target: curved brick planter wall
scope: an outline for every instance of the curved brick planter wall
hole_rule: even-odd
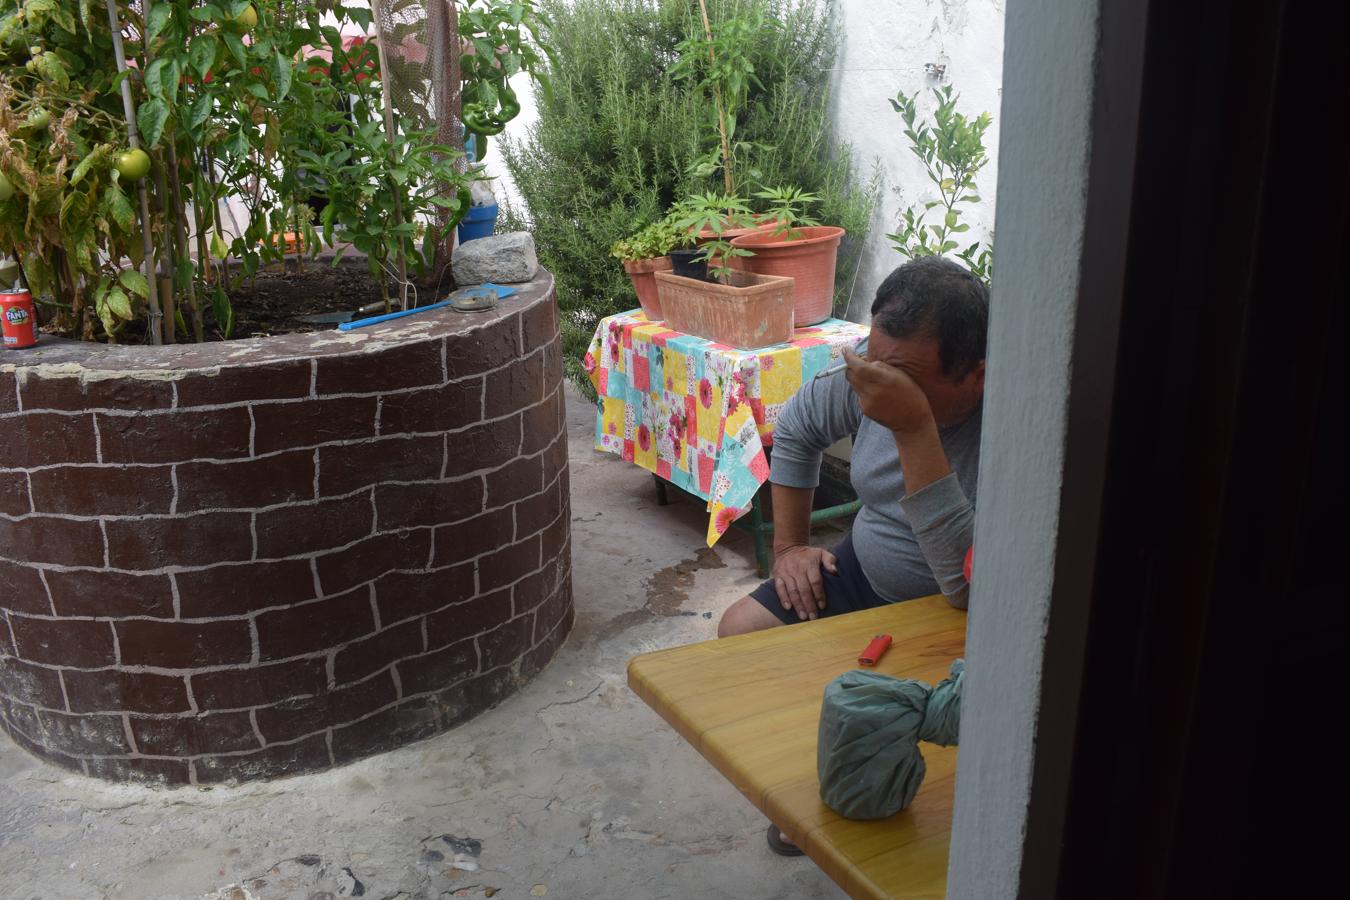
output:
[[[0,724],[19,745],[51,762],[98,777],[186,784],[269,778],[338,764],[435,734],[495,704],[547,664],[572,623],[567,463],[559,345],[551,277],[543,276],[489,314],[435,312],[355,332],[283,336],[196,347],[122,348],[55,342],[0,354]]]

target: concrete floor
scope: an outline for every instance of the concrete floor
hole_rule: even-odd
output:
[[[451,733],[326,773],[234,788],[159,790],[108,784],[65,773],[29,757],[0,734],[0,898],[315,898],[557,897],[562,898],[830,898],[844,896],[809,860],[777,858],[764,845],[765,819],[626,687],[625,664],[634,653],[713,638],[721,611],[756,583],[750,539],[735,531],[710,550],[704,546],[705,513],[692,501],[657,508],[650,474],[592,449],[594,408],[577,394],[569,395],[576,626],[556,660],[519,694]]]

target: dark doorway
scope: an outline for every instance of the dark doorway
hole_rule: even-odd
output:
[[[1347,768],[1340,721],[1350,674],[1350,590],[1340,561],[1350,550],[1345,520],[1350,514],[1350,363],[1341,351],[1349,329],[1347,278],[1350,249],[1350,154],[1338,128],[1350,104],[1350,16],[1342,4],[1197,2],[1149,4],[1104,0],[1100,83],[1136,86],[1138,126],[1112,132],[1110,116],[1133,119],[1127,103],[1094,126],[1092,193],[1121,191],[1119,180],[1104,184],[1095,159],[1129,144],[1134,150],[1128,203],[1097,219],[1098,229],[1124,226],[1127,249],[1116,383],[1086,650],[1071,758],[1036,758],[1020,892],[1025,898],[1308,896],[1320,883],[1341,884]],[[1048,657],[1042,709],[1056,702]]]

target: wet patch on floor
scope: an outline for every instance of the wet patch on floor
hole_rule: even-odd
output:
[[[726,568],[726,564],[713,548],[699,548],[693,559],[688,559],[658,571],[643,584],[646,590],[646,609],[659,616],[696,615],[696,612],[683,610],[683,604],[689,599],[688,591],[693,585],[696,575],[700,571]]]
[[[643,606],[612,617],[599,626],[594,636],[595,641],[607,640],[629,629],[648,622],[654,617],[664,618],[701,616],[709,620],[713,614],[708,611],[687,610],[682,607],[689,599],[689,592],[699,571],[726,569],[726,564],[712,547],[698,549],[694,557],[659,570],[643,582],[645,601]]]

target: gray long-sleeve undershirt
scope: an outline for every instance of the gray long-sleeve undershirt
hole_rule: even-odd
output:
[[[966,609],[969,589],[962,572],[965,553],[973,541],[982,408],[978,408],[965,422],[939,430],[939,437],[953,472],[908,496],[893,432],[863,415],[856,395],[841,374],[807,382],[784,408],[774,430],[770,481],[787,487],[812,488],[818,486],[822,452],[838,440],[854,434],[851,462],[851,482],[863,504],[852,529],[854,549],[865,576],[878,594],[892,603],[941,591],[953,606]]]

